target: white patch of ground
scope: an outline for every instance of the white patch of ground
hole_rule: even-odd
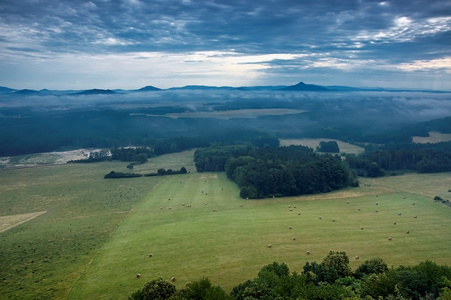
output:
[[[428,137],[424,137],[416,136],[412,137],[413,144],[414,143],[422,143],[420,144],[427,143],[437,143],[442,142],[451,141],[451,134],[446,134],[438,132],[432,131],[431,130]]]
[[[90,153],[102,150],[100,149],[79,149],[77,150],[65,151],[42,153],[19,156],[11,157],[0,157],[0,169],[22,168],[27,167],[32,167],[40,165],[51,164],[64,164],[72,160],[78,160],[88,158]]]
[[[14,227],[29,221],[47,212],[48,211],[40,211],[42,212],[37,212],[24,214],[12,215],[4,216],[0,216],[0,233],[4,232]]]

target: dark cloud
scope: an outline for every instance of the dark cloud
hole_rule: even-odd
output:
[[[54,55],[88,55],[141,53],[170,53],[179,54],[210,51],[234,52],[238,55],[308,54],[308,59],[293,61],[270,59],[262,62],[268,69],[279,68],[282,63],[291,68],[325,67],[324,59],[328,55],[328,61],[357,66],[364,60],[374,64],[395,64],[411,62],[417,60],[434,60],[451,56],[451,3],[446,0],[347,1],[323,0],[263,0],[259,1],[215,0],[208,1],[200,0],[102,0],[80,1],[23,0],[19,1],[3,0],[0,4],[0,63],[15,57],[19,60],[22,53],[34,51]]]

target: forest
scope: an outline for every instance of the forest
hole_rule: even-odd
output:
[[[187,284],[184,288],[178,290],[172,283],[159,278],[146,283],[143,288],[129,296],[129,300],[158,299],[169,299],[173,300],[194,299],[216,300],[221,299],[240,300],[263,299],[267,300],[278,299],[374,299],[451,299],[451,267],[439,265],[430,261],[424,261],[416,265],[407,267],[403,266],[389,268],[383,259],[375,258],[364,261],[354,272],[349,266],[349,258],[345,251],[330,251],[321,263],[307,262],[300,272],[291,272],[286,264],[275,262],[262,267],[255,278],[242,283],[234,287],[230,293],[226,293],[220,286],[214,285],[207,277]]]
[[[278,147],[267,147],[259,148],[249,146],[215,147],[197,150],[194,155],[196,167],[199,172],[208,171],[225,171],[228,177],[236,183],[241,188],[240,197],[250,199],[320,193],[328,192],[348,186],[355,186],[359,184],[344,161],[338,156],[315,154],[311,148],[300,146]]]

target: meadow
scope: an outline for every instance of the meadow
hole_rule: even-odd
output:
[[[0,217],[46,212],[26,222],[0,233],[0,267],[2,298],[41,299],[47,298],[70,299],[125,299],[148,281],[160,277],[169,281],[173,276],[178,287],[206,276],[214,283],[228,290],[238,284],[254,277],[262,266],[275,261],[287,263],[291,270],[300,272],[307,261],[321,261],[330,250],[344,250],[349,254],[353,270],[366,259],[381,257],[390,265],[412,265],[427,259],[443,264],[451,265],[451,208],[434,201],[434,196],[450,199],[451,173],[431,174],[413,174],[375,179],[361,179],[361,186],[321,195],[254,200],[250,201],[239,198],[239,188],[222,173],[197,173],[194,168],[191,151],[181,153],[153,158],[148,163],[135,167],[134,172],[149,172],[162,167],[175,169],[185,166],[191,173],[183,175],[106,180],[102,177],[111,170],[126,172],[126,163],[108,162],[89,164],[71,164],[0,171]]]

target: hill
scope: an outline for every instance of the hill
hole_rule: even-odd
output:
[[[310,84],[306,84],[302,82],[299,82],[298,84],[279,89],[285,91],[330,91],[330,90],[324,87],[317,85]]]

